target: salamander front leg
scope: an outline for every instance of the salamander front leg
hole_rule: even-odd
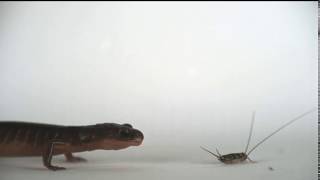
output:
[[[56,171],[57,170],[64,170],[67,168],[57,166],[53,166],[51,163],[52,157],[54,153],[54,149],[55,145],[65,145],[65,143],[61,142],[50,142],[45,149],[42,156],[43,158],[43,162],[44,166],[48,168],[50,170]]]
[[[70,152],[69,152],[64,154],[66,158],[66,161],[69,162],[87,162],[87,160],[81,157],[72,156],[74,155]]]

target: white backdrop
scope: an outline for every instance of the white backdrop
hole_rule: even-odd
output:
[[[168,166],[170,170],[157,171],[157,166],[134,175],[125,173],[113,174],[111,178],[162,178],[173,179],[192,178],[191,174],[210,178],[228,176],[228,171],[236,167],[224,167],[211,175],[211,168],[221,165],[204,163],[205,167],[200,166],[202,162],[217,162],[201,150],[200,144],[212,149],[217,147],[224,153],[243,151],[247,139],[252,111],[257,110],[256,122],[252,141],[253,145],[285,122],[310,109],[317,106],[317,2],[0,2],[0,121],[11,120],[41,122],[68,125],[84,125],[104,122],[129,123],[144,132],[145,140],[142,146],[116,152],[92,152],[83,154],[89,158],[88,165],[76,165],[84,168],[98,162],[93,159],[120,162],[126,161],[140,163],[142,169],[149,167],[156,162],[196,162],[200,165],[189,169],[208,168],[208,172],[188,170],[190,164]],[[317,113],[314,112],[281,132],[252,153],[253,159],[263,162],[255,164],[254,169],[263,167],[263,171],[248,169],[248,174],[241,170],[235,170],[235,177],[240,173],[244,177],[249,176],[252,171],[257,172],[256,179],[268,178],[291,179],[316,179],[317,135]],[[20,159],[0,159],[0,179],[20,179],[19,174],[13,175],[27,165],[19,165]],[[263,159],[268,162],[282,160],[279,164],[282,173],[269,176],[263,173],[265,169]],[[36,169],[23,168],[20,175],[29,174],[34,179],[43,177],[34,175]],[[26,158],[24,162],[36,162],[33,166],[41,168],[41,158]],[[123,168],[121,163],[107,166]],[[175,176],[186,172],[192,173],[183,177]],[[179,169],[176,173],[171,173],[170,169]],[[97,169],[103,170],[104,166],[100,164]],[[253,166],[239,166],[239,168],[247,168]],[[151,163],[141,165],[141,161]],[[92,177],[100,178],[99,173]],[[128,167],[137,166],[129,163]],[[70,179],[74,177],[62,176]]]

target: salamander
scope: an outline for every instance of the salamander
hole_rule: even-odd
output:
[[[87,161],[80,157],[75,157],[72,153],[102,149],[103,150],[117,150],[126,148],[130,146],[138,146],[142,143],[144,136],[142,132],[132,127],[132,125],[128,124],[105,123],[85,126],[68,126],[48,124],[25,122],[18,122],[9,121],[5,122],[0,122],[0,156],[8,157],[25,156],[42,156],[43,165],[50,170],[62,170],[66,168],[62,167],[51,165],[51,162],[53,155],[57,155],[64,154],[67,161],[72,162]]]

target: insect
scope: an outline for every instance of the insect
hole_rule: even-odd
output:
[[[50,163],[53,155],[64,154],[68,162],[72,162],[87,161],[80,157],[74,157],[72,153],[96,150],[96,149],[113,150],[123,149],[132,146],[139,146],[142,142],[144,137],[142,132],[134,128],[129,124],[106,123],[86,126],[66,126],[46,124],[23,122],[7,122],[0,122],[0,156],[42,156],[44,166],[51,170],[60,170],[65,169],[64,167],[54,166]]]
[[[253,126],[255,118],[255,112],[253,112],[250,129],[249,135],[246,147],[244,152],[236,153],[232,153],[224,155],[221,155],[218,150],[217,148],[216,150],[216,154],[203,147],[200,146],[203,150],[209,153],[215,157],[220,161],[223,163],[228,164],[233,164],[242,162],[246,160],[248,160],[251,162],[253,162],[249,157],[250,154],[260,145],[275,134],[284,128],[296,121],[307,115],[312,112],[316,110],[316,108],[311,110],[310,110],[298,116],[281,126],[281,127],[277,129],[269,135],[267,136],[259,142],[248,151],[248,149],[252,134]]]

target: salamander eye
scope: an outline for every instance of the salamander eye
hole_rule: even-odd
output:
[[[134,127],[130,124],[126,124],[128,123],[122,125],[128,127],[132,128]]]
[[[121,130],[120,131],[120,136],[123,137],[129,137],[130,135],[129,129],[123,129]]]

